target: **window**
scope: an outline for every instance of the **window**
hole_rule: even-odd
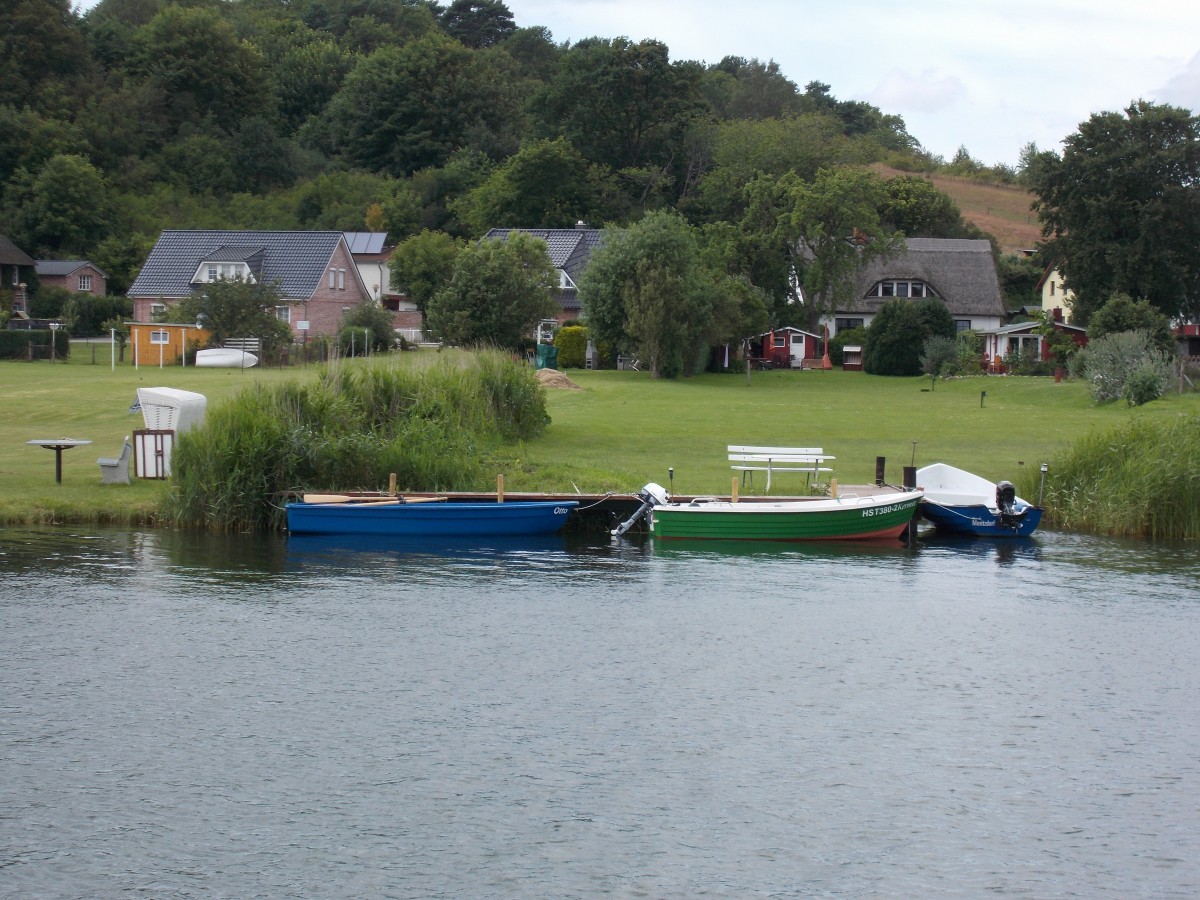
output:
[[[338,280],[337,288],[340,290],[345,290],[345,276],[346,270],[342,268],[337,269]]]
[[[958,332],[963,332],[971,329],[971,323],[969,319],[960,319],[955,321],[955,327]]]
[[[167,310],[166,304],[154,302],[150,306],[151,319],[156,319],[165,315]]]
[[[1051,281],[1049,283],[1049,294],[1051,297],[1055,296],[1055,292],[1056,286],[1055,282]]]
[[[78,277],[78,292],[92,292],[92,276],[88,274],[83,274]]]
[[[786,348],[787,344],[787,335],[783,332],[774,332],[772,336],[772,344],[773,348],[780,348],[778,349]]]
[[[835,333],[854,328],[862,328],[864,325],[864,318],[837,318],[835,321]]]
[[[276,318],[281,321],[290,324],[291,320],[291,307],[287,306],[275,306],[275,312]]]
[[[922,281],[892,280],[879,282],[868,296],[880,297],[921,298],[936,296],[931,288]]]
[[[11,283],[13,286],[17,286],[20,284],[19,279],[19,267],[15,266],[12,268],[11,279]]]
[[[153,345],[166,345],[170,343],[170,333],[165,330],[154,330],[150,332],[150,343]]]
[[[329,280],[328,285],[329,289],[334,289],[336,286],[336,270],[331,268],[329,271]]]

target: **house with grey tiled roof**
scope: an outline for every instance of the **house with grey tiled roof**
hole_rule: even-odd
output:
[[[603,239],[602,229],[589,228],[584,222],[580,222],[572,229],[493,228],[487,232],[484,239],[507,240],[509,234],[518,232],[530,235],[546,242],[551,260],[559,276],[559,284],[555,295],[561,307],[557,318],[560,324],[566,321],[577,319],[581,316],[581,307],[578,297],[578,283],[593,251],[599,247]]]
[[[980,331],[998,328],[1005,323],[1006,313],[990,242],[984,240],[909,238],[903,251],[890,257],[873,259],[858,275],[853,298],[831,316],[822,317],[821,324],[829,326],[831,336],[847,328],[867,326],[886,302],[896,299],[938,298],[945,304],[960,331],[971,330]]]
[[[145,322],[169,316],[169,308],[205,285],[223,279],[237,278],[278,285],[282,298],[276,314],[290,324],[296,337],[334,334],[345,312],[361,301],[371,299],[343,232],[205,231],[163,231],[127,294],[133,302],[135,321]]]
[[[88,260],[36,260],[36,270],[41,286],[56,286],[72,292],[102,297],[107,293],[107,274]]]

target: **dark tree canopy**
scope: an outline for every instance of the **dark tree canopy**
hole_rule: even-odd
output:
[[[501,0],[454,0],[440,15],[441,27],[451,36],[471,48],[489,47],[502,41],[517,30],[511,12]]]
[[[1052,240],[1046,253],[1056,259],[1068,287],[1076,293],[1075,318],[1083,325],[1114,291],[1146,300],[1169,317],[1200,315],[1200,120],[1185,109],[1138,100],[1121,113],[1107,112],[1095,114],[1068,137],[1061,159],[1044,154],[1030,172],[1044,235]]]

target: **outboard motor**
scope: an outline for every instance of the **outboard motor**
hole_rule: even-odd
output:
[[[1024,514],[1024,511],[1018,512],[1015,505],[1016,501],[1015,487],[1010,481],[1001,481],[996,484],[996,504],[999,511],[1000,523],[1008,527],[1016,528]]]
[[[642,501],[641,505],[630,517],[615,528],[611,530],[611,535],[615,537],[622,536],[648,513],[654,506],[663,505],[669,502],[669,495],[664,488],[656,483],[647,483],[637,495]]]

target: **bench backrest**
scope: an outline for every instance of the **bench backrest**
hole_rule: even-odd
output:
[[[823,448],[772,447],[760,446],[728,445],[727,449],[729,461],[765,461],[769,460],[779,462],[814,462],[814,458],[824,456]]]

